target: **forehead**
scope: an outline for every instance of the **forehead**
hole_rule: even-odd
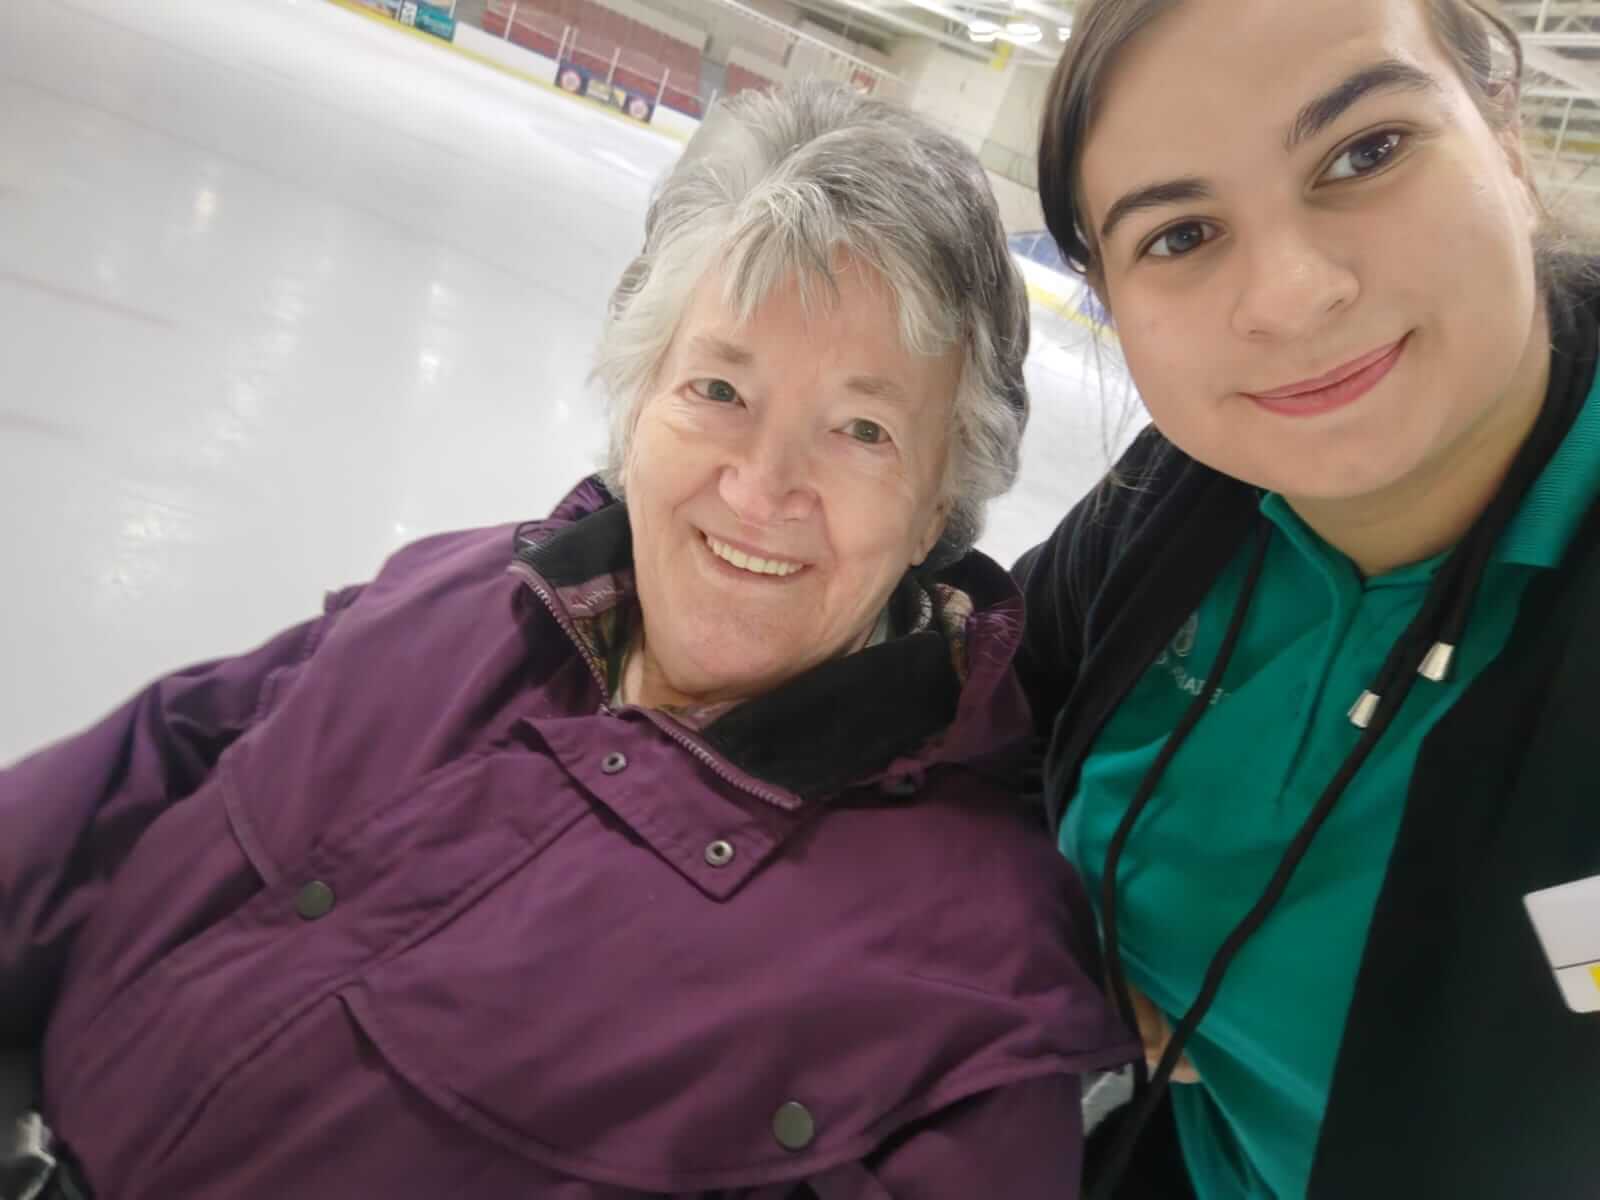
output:
[[[1433,35],[1420,0],[1185,0],[1138,33],[1119,53],[1103,84],[1081,162],[1082,184],[1091,213],[1103,213],[1112,191],[1182,175],[1213,176],[1234,154],[1253,155],[1275,148],[1281,158],[1284,133],[1303,104],[1343,81],[1352,72],[1388,57],[1418,66],[1448,86],[1453,80],[1447,60]]]
[[[694,372],[750,369],[767,382],[786,381],[799,387],[777,389],[782,394],[797,392],[821,401],[840,393],[873,400],[918,417],[912,428],[919,443],[940,444],[949,436],[948,419],[922,419],[933,412],[950,412],[962,377],[963,355],[959,345],[936,355],[921,354],[906,345],[900,326],[898,304],[890,283],[872,267],[841,258],[834,263],[834,288],[815,278],[803,293],[803,279],[790,275],[769,291],[746,320],[727,298],[723,272],[713,267],[696,286],[674,339],[673,350],[679,368]]]
[[[831,265],[831,277],[790,272],[765,291],[746,315],[730,292],[728,274],[716,266],[707,272],[692,291],[676,341],[680,350],[705,344],[704,334],[742,347],[755,362],[806,346],[814,353],[835,358],[872,358],[884,367],[916,368],[919,357],[902,344],[898,302],[888,282],[872,267],[841,253]]]

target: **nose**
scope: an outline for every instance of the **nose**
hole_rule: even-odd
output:
[[[803,520],[811,514],[817,502],[808,448],[802,435],[774,421],[763,421],[736,455],[721,468],[719,494],[735,517],[746,526],[761,527]]]
[[[1254,340],[1292,340],[1314,332],[1339,313],[1351,307],[1360,294],[1360,282],[1353,268],[1316,241],[1313,231],[1299,224],[1286,224],[1267,234],[1255,236],[1241,259],[1243,275],[1233,314],[1233,326],[1238,335]]]

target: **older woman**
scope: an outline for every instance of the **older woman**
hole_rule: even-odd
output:
[[[1022,609],[1005,573],[971,549],[985,502],[1010,484],[1025,419],[1026,307],[981,170],[963,147],[889,107],[824,86],[726,104],[663,185],[605,327],[599,368],[615,407],[611,464],[537,524],[436,537],[399,552],[371,583],[331,596],[324,615],[251,653],[165,678],[99,726],[0,775],[0,1019],[9,1038],[42,1045],[42,1120],[71,1152],[51,1184],[112,1197],[623,1197],[628,1195],[1066,1197],[1076,1192],[1080,1073],[1134,1054],[1091,979],[1092,925],[1071,873],[1012,801],[1012,756],[1031,724],[1010,668]],[[33,1115],[24,1126],[41,1166],[55,1144]]]

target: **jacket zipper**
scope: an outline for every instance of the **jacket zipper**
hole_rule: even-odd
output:
[[[757,783],[752,777],[738,771],[669,717],[655,710],[640,707],[640,711],[655,725],[728,784],[785,811],[796,811],[802,802],[792,795],[782,795]],[[511,569],[538,597],[582,656],[597,684],[602,697],[601,709],[609,715],[617,715],[609,701],[609,685],[603,667],[579,635],[571,618],[545,582],[533,568],[519,559],[513,561]]]
[[[655,710],[640,708],[647,718],[671,738],[690,752],[723,780],[735,787],[786,811],[795,811],[802,805],[797,797],[781,795],[757,784],[751,777],[727,765],[725,761],[670,718]]]
[[[513,561],[510,570],[520,578],[540,599],[581,654],[597,684],[602,697],[602,709],[611,712],[609,701],[609,685],[603,667],[578,634],[574,623],[540,576],[529,566],[519,559]]]

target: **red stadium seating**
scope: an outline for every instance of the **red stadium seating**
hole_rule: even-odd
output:
[[[507,37],[507,24],[510,19],[509,41],[547,57],[556,57],[562,50],[586,69],[603,75],[611,71],[615,55],[614,83],[653,100],[660,94],[661,104],[696,118],[704,114],[700,96],[704,34],[697,43],[685,42],[590,0],[515,0],[514,10],[509,0],[496,0],[483,14],[483,29],[496,36]],[[771,83],[751,75],[764,87]]]
[[[768,90],[776,86],[774,81],[737,64],[730,63],[727,69],[725,94],[729,96],[737,95],[742,91],[754,88],[760,90]]]

